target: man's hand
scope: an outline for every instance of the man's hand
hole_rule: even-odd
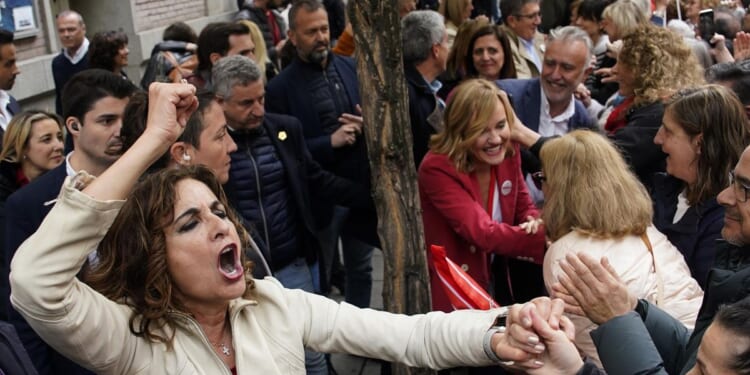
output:
[[[568,254],[565,259],[560,261],[560,265],[565,275],[560,275],[559,280],[566,293],[576,301],[579,307],[568,306],[568,310],[573,313],[584,314],[592,321],[597,324],[601,324],[617,316],[623,315],[634,309],[637,303],[637,298],[630,293],[608,261],[605,256],[599,262],[584,253]],[[559,297],[565,298],[564,294]]]
[[[750,58],[750,34],[743,31],[736,33],[733,46],[734,48],[734,57],[735,61],[741,61]]]

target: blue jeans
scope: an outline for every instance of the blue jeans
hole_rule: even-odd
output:
[[[314,293],[314,274],[313,270],[317,268],[317,265],[308,265],[304,258],[298,258],[298,259],[274,273],[274,277],[278,279],[285,288],[292,289],[301,289],[307,292]],[[324,354],[317,352],[305,350],[305,364],[307,375],[328,375],[328,369]]]
[[[328,260],[333,252],[338,251],[338,239],[341,238],[345,276],[345,301],[358,307],[364,308],[369,307],[372,290],[372,255],[374,247],[346,233],[342,233],[342,227],[349,214],[349,209],[341,206],[335,206],[331,223],[319,233],[319,240],[322,248],[324,262]],[[327,271],[325,277],[330,277],[330,263],[325,266]]]

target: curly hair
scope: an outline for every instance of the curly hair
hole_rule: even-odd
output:
[[[227,198],[215,176],[210,170],[202,166],[191,166],[180,168],[169,168],[148,176],[136,186],[98,248],[99,261],[83,276],[87,283],[110,300],[125,304],[134,310],[129,322],[130,330],[134,335],[171,346],[177,322],[171,312],[189,313],[175,292],[173,282],[168,271],[165,229],[173,219],[177,182],[186,179],[193,179],[203,183],[217,196],[219,202],[227,208],[227,215],[240,237],[243,249],[249,246],[250,238],[237,216],[229,207]],[[255,285],[251,275],[253,264],[245,259],[244,251],[240,251],[241,259],[244,268],[246,285],[245,297],[249,296]]]
[[[447,155],[459,172],[466,173],[473,171],[474,163],[472,152],[476,139],[480,137],[486,129],[491,117],[496,109],[499,100],[505,111],[507,126],[512,130],[515,119],[513,110],[507,98],[494,83],[483,79],[469,79],[457,86],[454,93],[447,103],[444,114],[444,129],[430,138],[430,150],[435,153]],[[508,147],[507,151],[510,156],[514,153],[514,147]]]
[[[700,153],[696,156],[697,166],[697,178],[695,183],[686,187],[686,196],[688,203],[692,206],[716,197],[729,183],[729,174],[739,160],[740,156],[746,145],[750,143],[750,134],[748,120],[743,106],[734,94],[722,85],[707,85],[699,87],[682,89],[675,93],[667,102],[665,108],[665,116],[670,116],[691,139],[700,135]]]
[[[548,141],[541,150],[540,155],[542,170],[546,178],[546,188],[545,205],[542,215],[546,228],[546,235],[554,241],[574,230],[590,236],[601,238],[617,238],[628,234],[641,235],[651,223],[653,211],[650,197],[646,189],[630,169],[619,152],[609,139],[602,135],[588,130],[576,130],[561,137]]]
[[[637,29],[623,38],[623,45],[618,57],[618,63],[623,65],[634,73],[634,106],[652,103],[663,100],[681,88],[704,83],[703,70],[694,55],[691,48],[685,43],[683,38],[664,28],[647,25]]]
[[[121,48],[128,44],[128,37],[124,32],[120,31],[111,30],[96,33],[92,38],[88,53],[89,59],[89,68],[98,68],[110,71],[114,71],[115,67],[115,58]]]

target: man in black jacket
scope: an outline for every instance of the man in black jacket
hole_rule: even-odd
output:
[[[358,196],[367,192],[348,181],[323,170],[312,157],[307,149],[300,122],[292,116],[265,113],[264,106],[265,91],[261,72],[255,62],[243,56],[231,56],[219,60],[214,67],[212,77],[217,96],[226,116],[231,135],[239,149],[233,153],[229,176],[225,189],[232,205],[244,219],[251,234],[266,258],[275,277],[287,288],[299,288],[313,293],[318,280],[315,264],[320,248],[314,233],[319,229],[313,215],[317,202],[334,200],[342,204],[359,202]],[[307,374],[327,374],[327,366],[321,353],[306,352]]]

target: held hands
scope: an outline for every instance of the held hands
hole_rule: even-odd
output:
[[[575,333],[573,324],[567,317],[563,316],[564,304],[563,300],[540,297],[522,305],[515,305],[510,308],[506,321],[507,327],[505,334],[496,334],[492,342],[495,352],[500,358],[514,360],[513,364],[506,364],[508,368],[526,371],[531,374],[574,374],[582,365],[582,360],[572,341]]]
[[[552,295],[565,301],[565,310],[570,313],[587,316],[590,320],[597,324],[602,324],[617,316],[623,315],[634,309],[637,303],[637,298],[630,293],[608,261],[606,257],[601,258],[600,262],[585,254],[569,254],[559,263],[565,274],[559,277],[559,283],[552,285]]]

